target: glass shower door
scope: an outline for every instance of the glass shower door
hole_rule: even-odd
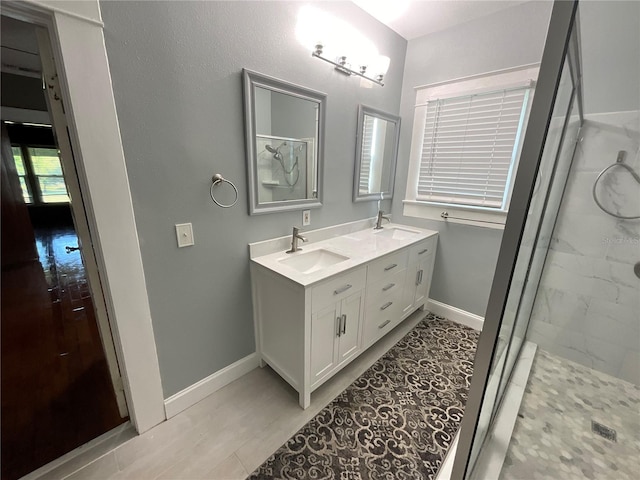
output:
[[[578,97],[575,80],[577,71],[570,63],[578,59],[576,54],[568,60],[567,53],[571,50],[578,52],[570,43],[570,33],[575,17],[577,2],[555,2],[553,10],[538,81],[517,175],[486,316],[474,366],[474,374],[461,431],[452,478],[468,478],[490,428],[523,341],[540,277],[536,264],[544,262],[545,248],[557,214],[558,202],[549,200],[562,195],[569,167],[559,164],[558,159],[571,162],[571,155],[561,155],[567,148],[572,152],[573,139],[564,141],[573,104]]]

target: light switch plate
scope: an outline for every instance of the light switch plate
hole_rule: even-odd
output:
[[[310,215],[310,210],[304,210],[303,213],[302,226],[307,226],[311,224]]]
[[[182,224],[175,224],[178,247],[180,248],[194,245],[194,238],[193,231],[191,223],[186,223]]]

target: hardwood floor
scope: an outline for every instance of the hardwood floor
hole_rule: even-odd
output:
[[[126,421],[119,414],[95,318],[94,309],[79,252],[66,253],[65,246],[78,246],[73,228],[35,230],[38,259],[13,263],[3,261],[1,288],[2,424],[1,443],[2,479],[11,480],[21,477]],[[3,224],[3,239],[7,230]]]
[[[268,367],[258,368],[214,393],[200,402],[147,432],[125,442],[84,467],[69,469],[63,466],[40,477],[40,480],[59,479],[79,480],[92,479],[187,479],[232,480],[244,479],[314,416],[425,317],[426,312],[417,311],[312,394],[310,407],[304,411],[298,406],[298,394],[280,377]]]

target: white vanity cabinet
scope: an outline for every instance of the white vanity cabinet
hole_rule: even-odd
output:
[[[404,249],[386,256],[370,263],[367,268],[366,307],[365,313],[364,348],[368,347],[395,327],[401,320],[403,294],[405,288],[406,272],[408,261],[408,249]]]
[[[409,258],[408,267],[406,271],[406,282],[402,302],[402,319],[407,317],[420,306],[424,305],[428,298],[434,265],[435,253],[437,242],[437,237],[433,237],[409,247],[408,252]]]
[[[337,274],[308,288],[252,262],[251,275],[254,313],[258,353],[261,358],[261,365],[268,364],[300,393],[299,403],[304,408],[309,407],[311,391],[317,388],[359,353],[362,347],[362,323],[366,266]]]
[[[310,386],[312,390],[316,388],[360,351],[362,346],[361,340],[364,293],[365,269],[360,269],[343,275],[339,275],[324,283],[312,288],[311,340],[310,359]]]
[[[427,301],[433,267],[437,238],[436,232],[417,229],[413,231],[403,228],[400,240],[391,237],[396,232],[388,228],[384,235],[369,229],[340,238],[334,237],[316,245],[306,243],[303,252],[286,255],[282,249],[259,257],[251,257],[251,279],[257,351],[262,366],[267,364],[299,392],[299,403],[303,409],[309,406],[311,393]],[[343,259],[331,266],[318,269],[302,262],[304,255],[312,259],[329,257]],[[296,257],[298,272],[288,267]],[[402,236],[410,234],[417,236],[413,241]]]

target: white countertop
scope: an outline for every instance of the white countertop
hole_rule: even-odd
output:
[[[381,230],[375,230],[370,228],[312,243],[299,242],[299,247],[303,249],[289,255],[283,251],[252,258],[251,261],[306,287],[332,276],[359,266],[400,249],[419,242],[438,234],[438,232],[425,229],[397,224],[385,224]],[[316,250],[323,250],[346,257],[347,259],[321,269],[304,273],[282,262],[294,257],[304,255]]]

